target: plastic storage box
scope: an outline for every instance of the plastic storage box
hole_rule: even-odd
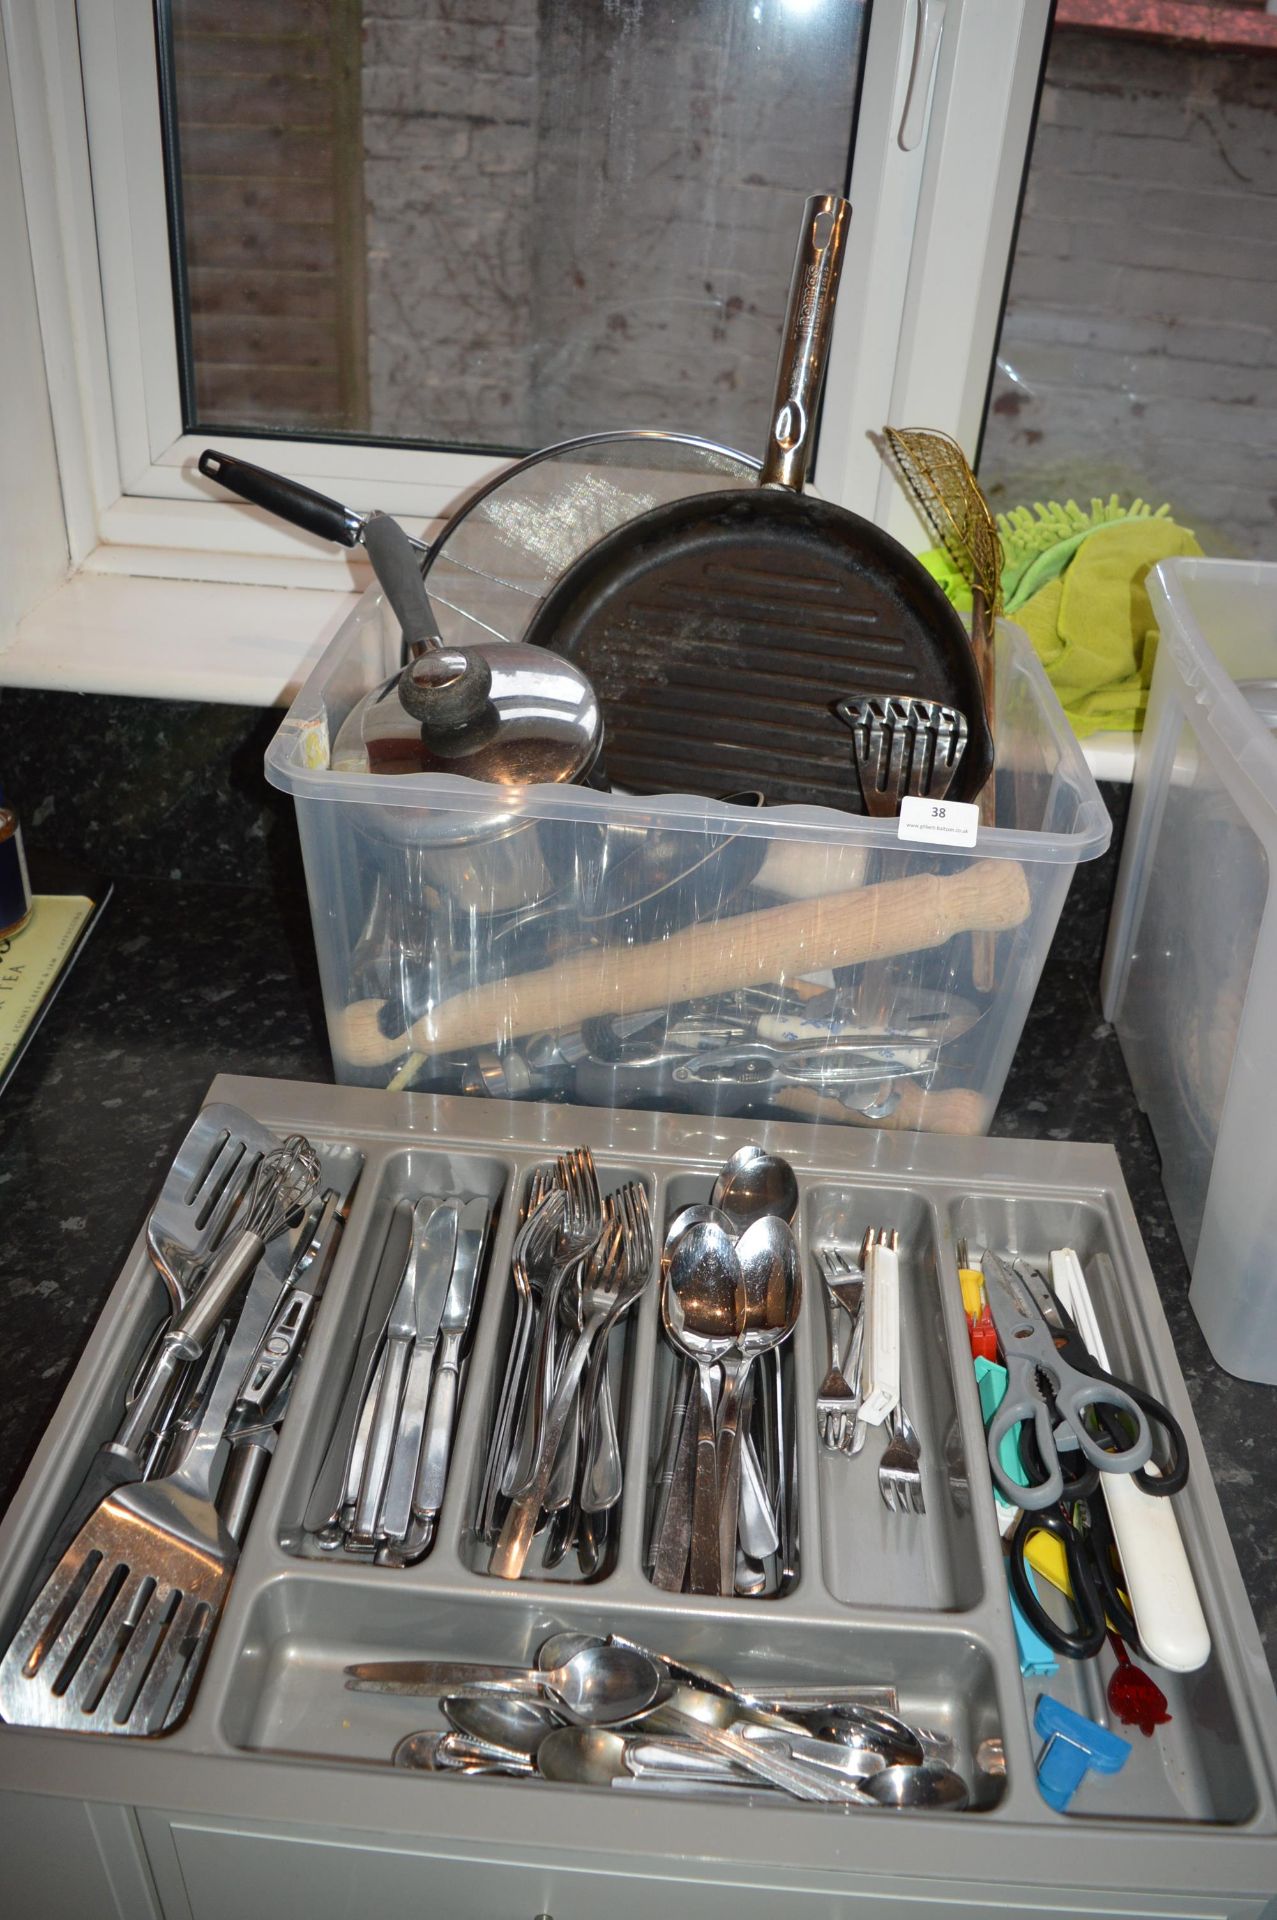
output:
[[[219,1079],[209,1093],[361,1164],[345,1231],[295,1379],[288,1411],[188,1716],[158,1739],[0,1726],[0,1837],[11,1920],[267,1920],[431,1913],[453,1920],[636,1920],[674,1907],[689,1920],[1050,1914],[1099,1920],[1261,1920],[1277,1882],[1277,1702],[1114,1150],[1075,1143],[834,1135],[816,1129],[413,1096],[260,1080]],[[645,1506],[662,1424],[663,1350],[656,1264],[633,1314],[632,1359],[616,1403],[626,1456],[616,1561],[596,1579],[493,1580],[474,1563],[472,1514],[504,1361],[518,1205],[533,1169],[577,1142],[591,1146],[604,1184],[642,1179],[659,1225],[709,1190],[723,1159],[752,1135],[791,1160],[800,1188],[795,1230],[810,1289],[791,1342],[801,1558],[797,1582],[772,1601],[672,1594],[652,1585],[643,1557]],[[1172,1502],[1211,1633],[1210,1658],[1193,1673],[1155,1672],[1173,1717],[1134,1747],[1120,1774],[1091,1774],[1062,1814],[1038,1790],[1041,1699],[1105,1722],[1108,1656],[1021,1678],[955,1256],[959,1237],[1044,1262],[1051,1247],[1072,1245],[1088,1269],[1110,1260],[1112,1279],[1092,1295],[1113,1365],[1169,1405],[1188,1437],[1191,1479]],[[817,1808],[746,1795],[734,1806],[689,1796],[652,1802],[599,1788],[403,1773],[389,1763],[399,1738],[439,1720],[435,1700],[348,1693],[347,1662],[404,1657],[527,1663],[547,1634],[614,1632],[749,1681],[888,1683],[906,1717],[947,1737],[974,1797],[967,1813]],[[430,1556],[407,1569],[300,1557],[295,1542],[342,1400],[395,1211],[420,1194],[485,1194],[496,1212],[439,1530]],[[828,1360],[813,1250],[857,1241],[869,1221],[900,1231],[902,1384],[921,1442],[926,1514],[891,1515],[876,1489],[878,1439],[853,1460],[819,1448],[815,1405]],[[47,1537],[99,1440],[116,1425],[119,1398],[166,1302],[140,1236],[0,1530],[0,1629],[6,1644]]]
[[[1161,1152],[1163,1184],[1193,1274],[1190,1300],[1212,1350],[1222,1366],[1247,1379],[1277,1383],[1277,1169],[1272,1148],[1277,1045],[1277,932],[1270,895],[1277,823],[1277,564],[1175,559],[1155,568],[1148,582],[1161,633],[1102,973],[1103,1011],[1115,1024],[1135,1090]]]
[[[361,601],[296,698],[265,756],[268,780],[295,798],[337,1081],[358,1084],[720,1114],[752,1114],[970,1133],[988,1130],[1075,867],[1106,849],[1111,824],[1079,748],[1023,633],[1008,627],[999,632],[997,821],[973,850],[902,842],[896,823],[818,807],[758,807],[681,795],[636,797],[571,786],[506,790],[452,775],[391,776],[331,770],[330,745],[354,704],[400,665],[399,627],[374,589]],[[849,797],[859,790],[842,730]]]

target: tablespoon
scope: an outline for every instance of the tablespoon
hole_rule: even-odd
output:
[[[793,1717],[806,1723],[817,1740],[837,1743],[848,1748],[876,1752],[887,1765],[920,1766],[928,1759],[917,1733],[909,1725],[892,1714],[851,1708],[842,1708],[830,1713],[795,1713]]]
[[[608,1644],[624,1647],[643,1654],[666,1672],[677,1687],[692,1699],[695,1704],[685,1708],[703,1718],[710,1717],[702,1704],[709,1696],[721,1703],[723,1717],[715,1723],[727,1726],[746,1720],[774,1726],[797,1736],[804,1736],[809,1730],[806,1725],[770,1710],[733,1685],[729,1677],[713,1667],[654,1650],[625,1636],[614,1633],[608,1636]],[[547,1645],[558,1651],[561,1643],[579,1637],[566,1634],[554,1637]]]
[[[716,1594],[722,1591],[719,1546],[720,1495],[713,1368],[733,1353],[745,1320],[746,1297],[743,1277],[733,1244],[719,1224],[702,1220],[689,1226],[676,1241],[662,1288],[662,1319],[667,1336],[678,1351],[695,1363],[698,1381],[695,1469],[691,1532],[689,1584],[693,1593]]]
[[[737,1231],[737,1224],[733,1217],[720,1207],[698,1203],[684,1207],[673,1216],[667,1228],[662,1251],[662,1272],[666,1271],[674,1248],[684,1232],[694,1225],[709,1223],[719,1226],[732,1238]]]
[[[687,1449],[695,1432],[694,1412],[689,1425],[689,1405],[692,1395],[692,1367],[680,1365],[670,1401],[656,1480],[657,1495],[649,1538],[647,1563],[656,1585],[672,1590],[681,1590],[687,1558],[686,1527],[679,1525],[681,1514],[670,1510],[691,1488],[684,1488],[680,1465],[688,1459]],[[720,1209],[704,1203],[686,1206],[673,1216],[666,1230],[661,1257],[662,1279],[667,1273],[673,1249],[688,1227],[702,1223],[718,1224],[731,1239],[735,1234],[734,1222]]]
[[[763,1562],[779,1550],[780,1540],[775,1518],[767,1493],[751,1436],[748,1431],[742,1431],[740,1451],[740,1478],[739,1533],[741,1547],[752,1560]]]
[[[493,1692],[519,1698],[546,1699],[573,1720],[602,1725],[624,1722],[651,1705],[663,1689],[664,1678],[659,1668],[644,1656],[605,1645],[583,1647],[558,1667],[526,1669],[440,1662],[400,1661],[358,1663],[346,1668],[348,1690],[394,1694],[439,1696],[464,1689],[468,1693]]]
[[[791,1225],[797,1211],[798,1190],[795,1172],[786,1160],[752,1144],[738,1149],[725,1164],[717,1178],[711,1193],[711,1204],[729,1215],[739,1232],[766,1216],[776,1216]]]
[[[543,1668],[560,1665],[585,1648],[616,1647],[641,1656],[660,1672],[664,1684],[649,1707],[631,1717],[635,1720],[646,1719],[667,1705],[712,1726],[728,1727],[750,1710],[741,1706],[726,1679],[710,1669],[691,1666],[616,1635],[609,1635],[606,1640],[567,1629],[549,1637],[538,1650],[538,1666]],[[789,1722],[789,1730],[801,1734],[804,1729]]]

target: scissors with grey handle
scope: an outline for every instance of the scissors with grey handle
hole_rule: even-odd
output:
[[[1078,1446],[1092,1466],[1107,1473],[1134,1473],[1148,1462],[1153,1452],[1153,1431],[1144,1412],[1121,1382],[1079,1371],[1059,1354],[1053,1333],[1028,1287],[1001,1256],[988,1250],[981,1261],[986,1297],[1008,1374],[1007,1390],[988,1428],[988,1452],[993,1476],[1000,1492],[1014,1505],[1034,1511],[1054,1505],[1063,1497],[1065,1483],[1059,1458],[1061,1444]],[[1046,1478],[1026,1486],[1012,1481],[1002,1466],[998,1451],[1005,1436],[1023,1421],[1031,1421]],[[1084,1416],[1088,1408],[1103,1409],[1129,1423],[1135,1437],[1127,1448],[1106,1451],[1088,1428]],[[1112,1421],[1103,1422],[1111,1437]]]

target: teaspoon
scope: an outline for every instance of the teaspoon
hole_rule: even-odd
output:
[[[570,1719],[590,1724],[608,1725],[626,1721],[651,1706],[666,1686],[661,1670],[646,1657],[602,1644],[582,1648],[557,1667],[525,1669],[428,1662],[400,1661],[360,1663],[346,1668],[348,1690],[436,1696],[464,1690],[470,1694],[488,1692],[537,1701],[546,1699]]]
[[[969,1804],[969,1792],[965,1781],[952,1769],[937,1761],[929,1761],[921,1765],[897,1765],[887,1767],[863,1780],[863,1791],[882,1806],[897,1809],[919,1807],[937,1810],[961,1811]]]
[[[440,1699],[440,1710],[451,1729],[474,1740],[496,1745],[529,1756],[534,1755],[541,1741],[561,1724],[551,1709],[533,1701],[511,1697],[456,1695]]]

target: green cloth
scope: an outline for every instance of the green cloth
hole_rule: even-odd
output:
[[[1192,534],[1167,517],[1165,508],[1152,515],[1141,501],[1119,519],[1116,499],[1110,502],[1093,501],[1091,517],[1073,504],[1036,508],[1045,528],[1059,522],[1062,536],[1038,552],[1009,558],[1001,579],[1013,619],[1027,630],[1075,733],[1082,738],[1101,730],[1141,730],[1146,710],[1158,632],[1145,583],[1149,568],[1166,558],[1203,552]],[[959,611],[970,610],[969,586],[942,548],[919,556]],[[999,516],[999,526],[1009,532],[1018,518]],[[1037,579],[1043,583],[1017,603],[1018,594]],[[1031,526],[1034,518],[1020,508],[1018,517]],[[1099,523],[1085,528],[1087,517]]]
[[[1027,630],[1077,736],[1082,738],[1101,730],[1139,730],[1143,723],[1157,642],[1157,627],[1145,584],[1149,569],[1165,558],[1203,552],[1191,533],[1167,519],[1149,518],[1101,528],[1079,544],[1066,570],[1018,607],[1014,618]]]

